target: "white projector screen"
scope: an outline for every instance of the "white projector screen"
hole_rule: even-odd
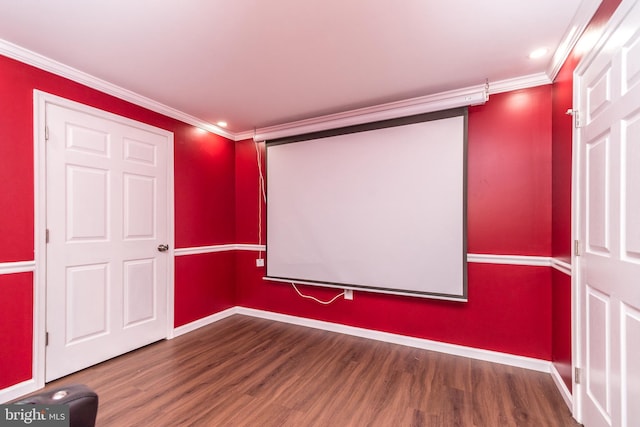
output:
[[[466,109],[458,109],[267,142],[267,202],[266,279],[367,291],[467,301],[466,260]]]

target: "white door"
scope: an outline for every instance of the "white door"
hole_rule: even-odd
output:
[[[49,240],[46,246],[46,322],[48,337],[46,352],[46,382],[161,339],[167,336],[167,265],[170,252],[160,252],[157,247],[167,243],[167,152],[170,147],[171,133],[88,108],[69,108],[46,103],[47,138],[46,145],[46,218]]]
[[[580,124],[576,134],[578,183],[577,228],[581,255],[576,257],[579,336],[579,364],[582,369],[581,383],[577,386],[581,409],[580,419],[586,427],[613,426],[640,426],[640,4],[632,0],[623,2],[611,21],[611,26],[593,52],[579,66],[576,73],[576,102]]]

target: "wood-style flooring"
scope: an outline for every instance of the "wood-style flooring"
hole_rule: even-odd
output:
[[[97,423],[99,427],[172,426],[465,426],[497,427],[506,426],[577,426],[549,374],[277,322],[235,315],[172,340],[159,342],[50,383],[47,390],[71,383],[84,383],[98,392],[100,402]]]

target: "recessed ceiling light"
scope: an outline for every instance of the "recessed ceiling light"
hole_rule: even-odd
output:
[[[217,126],[224,128],[228,127],[226,126],[228,125],[226,121],[219,121],[215,124],[217,124]]]
[[[543,57],[547,54],[548,50],[547,48],[540,48],[533,51],[529,54],[529,58],[532,59],[538,59]]]

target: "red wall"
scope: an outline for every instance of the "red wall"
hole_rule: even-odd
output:
[[[470,263],[468,268],[469,302],[463,303],[356,292],[353,301],[337,300],[333,305],[325,306],[300,298],[289,285],[262,281],[263,269],[255,267],[256,253],[238,253],[237,257],[236,294],[238,305],[388,332],[549,360],[551,356],[551,275],[550,268]],[[469,112],[468,185],[468,250],[472,253],[538,255],[551,255],[551,89],[551,85],[493,96],[486,105],[471,108]],[[236,221],[238,239],[256,242],[257,230],[258,177],[255,148],[252,141],[237,142],[236,157],[236,209],[240,214]],[[337,290],[302,287],[303,291],[323,299],[328,299],[336,294]]]
[[[235,296],[234,284],[235,280],[235,254],[229,250],[224,252],[218,252],[176,257],[175,266],[175,276],[176,284],[182,284],[175,289],[175,307],[174,322],[175,326],[181,326],[208,316],[212,314],[234,306]]]
[[[260,151],[263,169],[266,173],[264,166],[265,153],[264,144],[255,144],[250,140],[245,141],[236,142],[235,151],[235,175],[236,201],[235,207],[236,215],[236,242],[243,243],[258,244],[260,235],[258,225],[260,193],[259,172],[256,148]],[[262,230],[266,227],[265,215],[265,209],[263,203],[262,216]],[[262,243],[264,245],[264,236]]]
[[[551,85],[490,96],[487,105],[470,108],[468,131],[468,253],[550,256],[551,249]]]
[[[235,243],[235,229],[234,204],[235,196],[234,181],[234,143],[226,139],[184,124],[184,134],[182,138],[175,137],[175,213],[176,217],[175,226],[176,247],[181,248]]]
[[[33,277],[32,272],[7,275],[0,275],[0,367],[0,389],[31,379],[32,363],[32,343],[33,337],[32,318],[31,314],[33,297],[32,287]]]
[[[104,94],[68,80],[5,57],[0,56],[0,181],[0,263],[34,260],[33,90],[37,89],[73,100],[174,132],[175,182],[175,240],[177,247],[205,246],[223,243],[235,243],[234,200],[235,196],[234,143],[227,139],[199,130],[194,127]],[[192,255],[176,257],[175,302],[175,324],[179,326],[194,319],[203,317],[234,305],[234,263],[232,254],[214,254],[209,256]],[[0,275],[0,389],[31,378],[33,315],[33,286],[32,273]]]
[[[552,362],[569,390],[572,390],[572,309],[571,276],[554,269],[552,271],[552,299],[553,303],[551,316],[552,320]]]

